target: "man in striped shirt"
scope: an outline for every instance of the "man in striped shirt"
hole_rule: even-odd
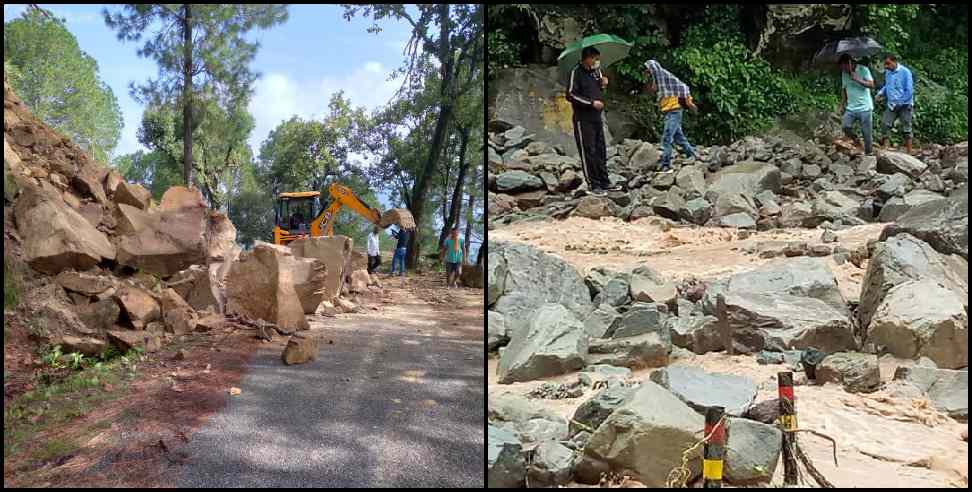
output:
[[[601,90],[607,86],[608,79],[600,74],[599,53],[595,47],[587,47],[582,50],[581,60],[571,72],[565,98],[571,103],[573,111],[573,128],[584,175],[592,194],[600,195],[607,191],[620,191],[621,187],[611,187],[606,166],[607,157],[602,117],[601,113],[604,107]]]

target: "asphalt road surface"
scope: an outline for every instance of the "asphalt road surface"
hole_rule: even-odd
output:
[[[482,305],[463,311],[417,301],[402,305],[386,305],[383,311],[314,323],[311,332],[323,338],[318,360],[295,366],[282,365],[279,344],[269,345],[252,356],[238,396],[230,397],[226,407],[209,418],[184,449],[190,454],[176,482],[182,487],[484,487],[484,357]]]

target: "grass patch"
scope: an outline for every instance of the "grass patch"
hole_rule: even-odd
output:
[[[5,255],[4,260],[4,309],[11,309],[17,306],[21,297],[21,275],[17,268],[15,268],[11,259]]]
[[[46,462],[68,454],[78,449],[77,443],[69,439],[50,439],[42,445],[32,454],[32,458],[36,461]]]

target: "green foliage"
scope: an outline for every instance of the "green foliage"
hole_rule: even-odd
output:
[[[21,292],[21,274],[14,266],[13,260],[5,255],[4,258],[4,309],[11,309],[16,307],[19,303]]]
[[[164,193],[169,187],[180,185],[182,181],[181,173],[178,167],[178,163],[170,158],[160,151],[156,150],[147,153],[140,150],[133,153],[120,156],[115,159],[113,166],[128,182],[140,184],[150,191],[154,200],[159,201]]]
[[[855,6],[854,11],[856,21],[862,32],[880,40],[883,46],[892,52],[899,52],[910,44],[913,32],[911,26],[920,13],[921,6],[916,4],[861,4]]]
[[[61,359],[62,354],[60,345],[56,345],[52,347],[43,355],[42,360],[44,364],[52,368],[57,369],[65,367],[64,363]]]
[[[37,9],[27,9],[21,17],[4,23],[4,65],[8,81],[33,114],[55,129],[65,134],[89,153],[98,162],[107,163],[120,138],[123,121],[118,102],[111,88],[100,78],[97,62],[80,48],[75,37],[65,28],[64,20],[46,16]]]
[[[518,53],[521,48],[520,44],[508,38],[504,30],[498,29],[490,32],[487,36],[487,43],[489,48],[488,67],[488,71],[490,78],[494,77],[497,69],[504,68],[517,64]]]

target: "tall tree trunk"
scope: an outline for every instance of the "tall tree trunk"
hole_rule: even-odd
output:
[[[192,103],[191,99],[192,93],[192,36],[191,9],[190,4],[183,4],[183,27],[184,54],[183,73],[184,82],[183,97],[183,116],[184,134],[183,143],[184,177],[187,188],[192,186],[192,120],[191,115]]]
[[[452,196],[450,211],[448,216],[444,223],[443,228],[440,234],[438,245],[440,249],[453,226],[458,224],[461,212],[462,194],[465,176],[469,163],[466,158],[466,150],[470,132],[468,128],[460,127],[457,126],[460,141],[459,144],[460,165],[456,183]]]
[[[477,258],[477,265],[481,266],[483,265],[484,253],[486,253],[487,246],[485,240],[481,245],[478,251]]]
[[[407,263],[410,268],[415,268],[419,252],[417,234],[421,229],[419,222],[423,219],[427,192],[433,172],[441,154],[448,127],[453,114],[453,100],[449,98],[453,94],[455,60],[450,39],[452,21],[449,17],[450,9],[449,4],[440,4],[438,18],[440,29],[439,43],[437,57],[441,64],[442,84],[440,88],[440,101],[441,105],[430,145],[430,152],[423,169],[417,178],[412,192],[412,213],[417,225],[416,234],[410,235]]]
[[[463,257],[466,263],[471,263],[469,257],[469,252],[472,228],[473,213],[475,202],[475,196],[471,191],[468,194],[468,200],[466,212],[466,222],[464,242],[464,252]],[[472,180],[471,185],[475,185],[475,180]]]

